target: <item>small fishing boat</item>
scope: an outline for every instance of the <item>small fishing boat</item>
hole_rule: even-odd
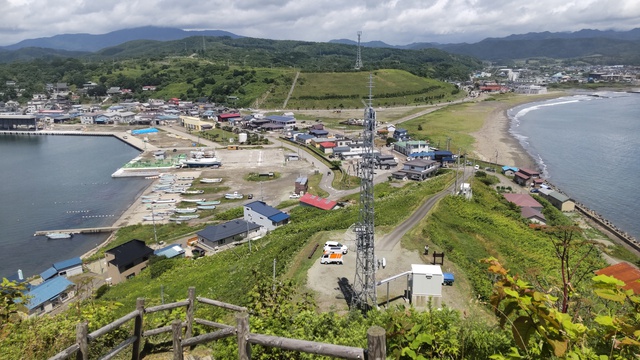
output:
[[[192,176],[182,176],[177,178],[179,179],[177,180],[193,180],[196,178]]]
[[[176,199],[154,199],[156,200],[152,200],[154,204],[155,203],[159,204],[166,203],[175,203],[176,201]]]
[[[204,183],[218,183],[222,182],[222,178],[203,178],[199,180],[201,181],[199,182]]]
[[[202,210],[212,210],[216,208],[216,206],[214,205],[199,205],[198,204],[197,209]]]
[[[175,211],[175,213],[183,214],[194,213],[197,211],[197,208],[176,208]]]
[[[72,234],[67,233],[55,232],[50,232],[52,233],[47,233],[45,236],[49,239],[67,239],[72,237]]]
[[[218,205],[222,202],[219,200],[213,200],[211,201],[205,201],[197,202],[197,205],[205,206],[214,205]]]
[[[232,193],[225,194],[225,198],[228,199],[241,199],[245,196],[242,194],[240,194],[236,191]]]
[[[187,190],[182,193],[184,194],[189,194],[187,195],[198,194],[203,194],[204,192],[204,190]]]
[[[200,198],[198,199],[183,199],[180,201],[185,202],[191,202],[195,203],[202,202],[206,201],[206,199]]]

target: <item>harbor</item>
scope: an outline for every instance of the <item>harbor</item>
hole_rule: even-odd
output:
[[[52,233],[69,234],[93,234],[98,233],[111,232],[115,231],[119,229],[119,227],[115,227],[100,227],[84,228],[70,229],[48,230],[42,230],[34,232],[34,236],[47,236]]]

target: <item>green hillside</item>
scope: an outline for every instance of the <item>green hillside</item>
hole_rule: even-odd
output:
[[[287,108],[294,109],[325,109],[362,108],[368,99],[369,73],[353,72],[351,73],[301,73],[297,80],[296,84],[289,100]],[[372,72],[372,94],[378,106],[392,106],[434,103],[454,99],[458,92],[454,85],[417,76],[402,70],[383,69]],[[264,105],[269,108],[277,108],[282,105],[290,89],[281,87],[271,93]]]

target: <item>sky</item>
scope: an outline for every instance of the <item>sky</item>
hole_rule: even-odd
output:
[[[501,37],[513,34],[548,31],[575,31],[583,29],[616,30],[629,30],[640,25],[640,1],[636,0],[362,0],[111,0],[0,0],[0,45],[10,45],[26,39],[76,33],[101,34],[116,30],[150,25],[180,28],[187,30],[224,30],[243,36],[284,40],[298,40],[323,42],[335,39],[357,39],[357,32],[362,31],[361,41],[382,41],[396,46],[417,42],[437,42],[441,43],[476,42],[488,37]]]

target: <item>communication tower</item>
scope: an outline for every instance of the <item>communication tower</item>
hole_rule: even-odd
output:
[[[373,84],[372,75],[369,74],[369,96],[368,105],[364,113],[363,148],[362,159],[359,164],[359,176],[361,180],[359,218],[355,227],[357,255],[356,260],[356,271],[353,289],[354,293],[351,302],[351,308],[355,308],[365,311],[377,305],[375,272],[376,268],[374,249],[374,207],[373,180],[375,163],[373,149],[374,134],[376,126],[376,115],[372,105],[372,92]]]
[[[357,56],[355,66],[355,70],[359,70],[362,68],[363,64],[362,65],[361,50],[361,45],[360,40],[361,42],[361,37],[362,31],[358,31],[357,34],[358,38],[357,47]]]

